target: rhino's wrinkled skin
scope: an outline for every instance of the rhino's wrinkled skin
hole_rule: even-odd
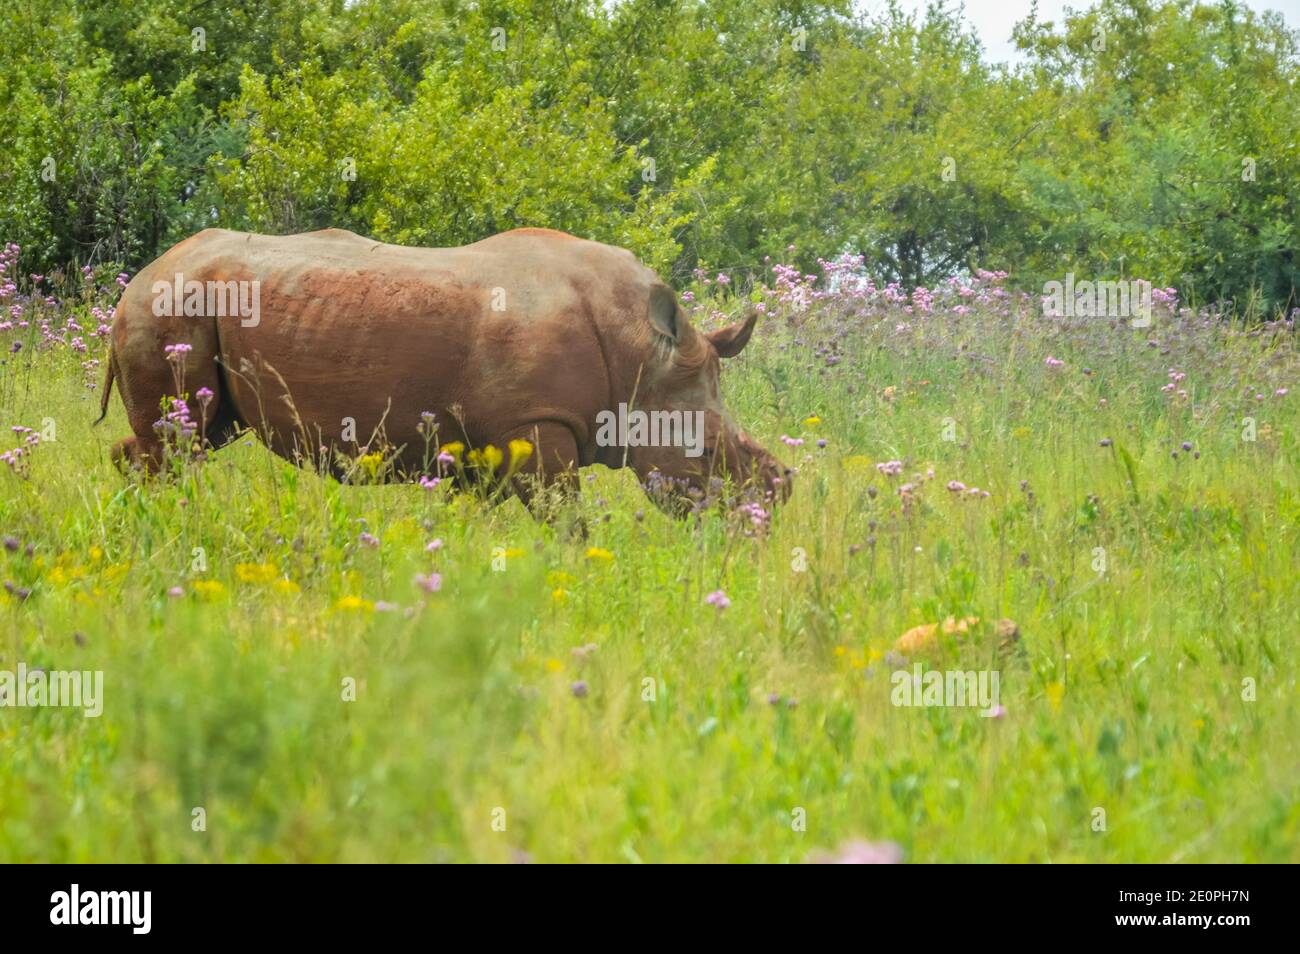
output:
[[[755,319],[705,335],[690,326],[672,291],[628,251],[544,229],[516,229],[462,248],[424,249],[383,244],[339,229],[278,237],[213,229],[201,232],[169,250],[130,281],[115,314],[104,405],[115,378],[134,434],[114,447],[116,461],[156,469],[161,465],[160,404],[177,390],[165,346],[184,343],[184,382],[191,417],[217,447],[250,425],[275,452],[292,461],[328,465],[336,449],[355,455],[380,426],[387,444],[404,448],[398,466],[409,474],[424,469],[426,443],[417,428],[423,411],[437,414],[439,444],[460,440],[470,449],[528,439],[536,449],[524,468],[546,481],[576,481],[576,468],[594,463],[633,467],[643,482],[659,483],[655,470],[683,492],[708,490],[710,478],[725,474],[781,497],[788,491],[787,472],[727,416],[719,391],[719,358],[734,356],[749,339]],[[682,447],[597,446],[598,416],[622,404],[643,410],[703,411],[706,441],[702,455],[691,458]],[[159,288],[181,274],[185,282],[257,282],[260,313],[252,318],[158,314]],[[355,442],[344,441],[346,421],[355,421]],[[205,406],[194,396],[204,387],[215,395]]]

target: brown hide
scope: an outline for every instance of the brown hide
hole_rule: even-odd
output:
[[[208,437],[218,445],[243,423],[257,429],[272,449],[291,460],[316,460],[321,447],[356,453],[381,425],[387,445],[406,448],[399,464],[409,473],[423,469],[426,442],[417,429],[423,411],[437,414],[439,444],[459,439],[470,447],[503,446],[517,436],[540,444],[532,466],[548,478],[590,463],[632,464],[644,477],[652,468],[699,485],[709,476],[670,447],[648,452],[596,446],[596,416],[625,402],[641,407],[697,409],[709,414],[714,470],[771,481],[779,472],[776,462],[729,421],[718,392],[717,348],[690,327],[667,286],[625,250],[543,229],[514,230],[461,248],[427,249],[392,246],[333,229],[281,237],[209,229],[179,244],[134,277],[114,318],[110,375],[116,375],[135,438],[124,441],[119,455],[156,464],[161,449],[154,428],[162,398],[176,391],[164,346],[186,342],[185,386],[195,420],[203,412],[192,396],[203,386],[217,394],[206,410]],[[260,309],[255,321],[237,316],[155,314],[159,283],[172,283],[178,273],[185,282],[258,282]],[[675,327],[675,341],[649,320],[652,299]],[[749,334],[738,327],[720,333],[737,351]],[[348,420],[355,422],[355,444],[342,440]]]

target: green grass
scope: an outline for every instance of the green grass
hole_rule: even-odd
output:
[[[1145,332],[976,314],[914,322],[896,311],[841,321],[827,305],[796,333],[773,319],[722,378],[729,406],[755,436],[800,470],[791,502],[775,514],[769,534],[746,535],[718,514],[676,523],[649,506],[631,473],[592,469],[579,506],[591,529],[585,542],[535,522],[515,501],[496,507],[411,486],[347,487],[292,468],[246,438],[171,481],[125,481],[108,462],[109,445],[128,432],[119,401],[96,429],[98,393],[83,386],[82,354],[28,347],[0,367],[0,424],[57,427],[22,477],[0,466],[0,530],[35,550],[0,551],[0,579],[32,590],[25,600],[0,591],[0,665],[104,671],[104,714],[91,719],[72,709],[0,708],[0,861],[512,861],[800,861],[852,839],[897,841],[910,861],[1300,861],[1300,719],[1296,705],[1296,627],[1300,617],[1300,482],[1296,422],[1296,352],[1284,337],[1164,320]],[[1005,718],[981,718],[975,710],[891,706],[889,652],[904,629],[955,614],[1016,620],[1022,650],[1003,659],[978,637],[932,665],[999,669]],[[935,473],[905,510],[895,488],[932,465]],[[1186,373],[1187,400],[1160,392],[1170,366]],[[990,490],[989,498],[957,498],[944,487],[952,479]],[[811,346],[833,338],[843,360],[829,368]],[[427,596],[411,580],[436,568],[443,590]],[[904,460],[901,478],[882,477],[873,464]],[[703,598],[720,587],[733,603],[719,612]],[[494,548],[513,548],[502,573],[492,569]],[[362,528],[381,538],[377,550],[357,543]],[[194,808],[206,810],[206,831],[191,830]],[[1256,440],[1242,440],[1246,416],[1255,418]],[[296,584],[256,582],[259,571]],[[222,584],[204,597],[198,579]]]

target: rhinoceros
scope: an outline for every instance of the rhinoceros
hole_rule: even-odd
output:
[[[520,473],[542,479],[510,481],[527,503],[531,485],[576,484],[577,468],[594,464],[633,468],[643,483],[677,503],[709,493],[723,475],[776,499],[788,495],[790,472],[731,419],[719,394],[720,359],[736,356],[750,339],[757,315],[705,335],[691,327],[673,291],[627,250],[546,229],[524,227],[459,248],[414,248],[381,243],[338,228],[280,237],[209,228],[174,246],[129,282],[115,314],[100,420],[116,379],[133,434],[113,447],[117,465],[161,469],[164,452],[159,415],[176,408],[217,448],[248,426],[279,456],[337,472],[341,451],[355,457],[378,433],[395,454],[395,471],[409,475],[428,469],[430,422],[437,422],[435,446],[458,442],[466,448],[506,447],[525,440],[534,448]],[[672,439],[651,441],[626,419],[637,412],[659,418]]]

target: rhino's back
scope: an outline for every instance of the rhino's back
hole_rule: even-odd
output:
[[[210,276],[256,279],[284,298],[300,295],[309,298],[341,296],[343,302],[354,300],[356,291],[387,293],[419,285],[480,292],[494,297],[495,311],[521,320],[535,316],[534,305],[545,304],[548,298],[577,292],[585,297],[645,292],[657,277],[628,251],[548,229],[526,228],[502,233],[463,247],[421,248],[386,244],[337,228],[280,237],[210,228],[177,245],[157,263],[165,274],[177,268],[202,281]]]
[[[607,350],[618,351],[621,327],[642,319],[649,286],[658,279],[627,251],[543,229],[515,230],[460,248],[412,248],[379,243],[340,229],[286,236],[270,236],[213,229],[181,242],[140,276],[142,284],[182,274],[186,281],[257,281],[260,312],[255,323],[225,317],[216,320],[221,359],[229,369],[263,369],[259,387],[275,396],[282,379],[302,420],[326,430],[351,417],[365,430],[388,413],[387,426],[418,421],[419,411],[460,409],[490,432],[493,419],[535,408],[557,407],[586,418],[608,402]],[[247,376],[233,375],[229,387],[243,417],[264,412],[281,431],[296,426],[277,401],[255,394],[254,370]]]

